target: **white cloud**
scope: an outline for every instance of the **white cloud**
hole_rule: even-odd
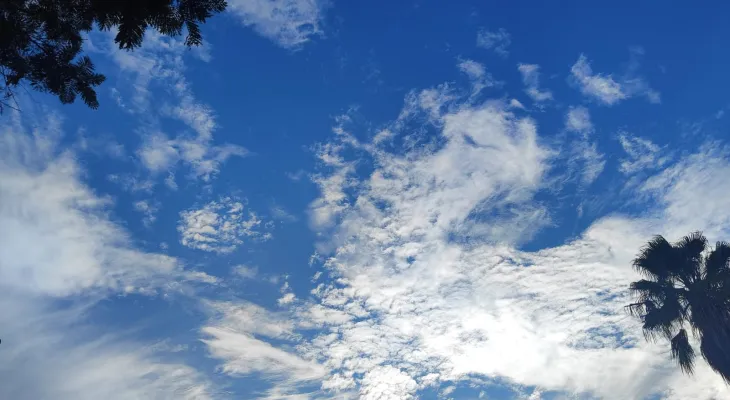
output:
[[[3,350],[0,354],[0,371],[4,378],[0,390],[0,398],[24,400],[38,399],[77,400],[96,400],[100,399],[119,400],[133,399],[166,400],[212,400],[217,392],[211,383],[196,370],[184,364],[163,361],[167,356],[142,343],[121,338],[117,335],[99,335],[99,327],[90,327],[83,318],[87,308],[62,308],[37,299],[31,299],[5,292],[0,295],[0,323],[3,327]]]
[[[644,54],[643,48],[639,47],[632,47],[630,50],[630,58],[626,72],[622,77],[622,84],[626,91],[628,93],[632,96],[638,95],[641,96],[645,96],[648,101],[653,104],[657,104],[661,103],[661,94],[656,90],[652,89],[643,77],[639,75],[640,61]]]
[[[289,212],[281,206],[277,205],[270,206],[270,213],[272,218],[280,221],[289,223],[298,221],[297,217]]]
[[[220,165],[233,156],[245,157],[249,152],[244,148],[236,145],[211,146],[208,142],[193,138],[178,137],[174,139],[170,139],[162,133],[157,133],[147,135],[142,146],[138,149],[137,153],[143,165],[154,174],[165,172],[170,173],[166,179],[167,187],[176,188],[175,180],[169,181],[170,175],[179,162],[184,162],[192,168],[192,177],[199,177],[206,181],[219,172]]]
[[[619,167],[621,172],[625,174],[632,174],[643,170],[660,168],[666,164],[669,160],[668,156],[662,154],[662,149],[648,139],[633,136],[626,132],[619,132],[619,141],[624,150],[627,154],[628,158],[622,159]]]
[[[293,181],[296,182],[300,181],[302,178],[306,176],[306,172],[303,170],[298,170],[295,172],[287,172],[286,174],[287,178],[288,178]]]
[[[591,142],[587,140],[578,140],[573,145],[573,151],[576,156],[583,161],[584,165],[582,168],[581,178],[581,182],[586,185],[594,182],[603,171],[605,167],[605,162],[604,155],[599,151],[595,142]]]
[[[518,64],[518,69],[522,76],[523,82],[526,88],[525,92],[531,99],[537,103],[545,102],[553,99],[552,93],[548,90],[541,90],[539,86],[539,66],[535,64]]]
[[[321,26],[322,14],[324,3],[319,0],[233,0],[229,2],[229,11],[236,15],[243,24],[250,27],[262,36],[267,38],[285,48],[296,48],[307,42],[314,36],[322,35]]]
[[[200,56],[199,52],[188,52],[182,40],[162,35],[155,31],[147,31],[142,47],[132,52],[119,50],[113,42],[113,32],[103,32],[92,36],[95,51],[105,53],[119,68],[121,73],[114,95],[118,102],[123,102],[123,95],[128,94],[132,99],[129,106],[124,105],[124,109],[139,117],[139,132],[143,139],[141,147],[136,152],[140,162],[154,175],[161,172],[172,172],[181,162],[191,169],[190,176],[207,181],[219,171],[220,165],[232,156],[244,156],[249,153],[244,147],[231,144],[214,145],[213,133],[218,127],[213,109],[195,99],[191,87],[184,75],[184,56],[189,53]],[[184,133],[172,138],[158,129],[160,117],[174,118],[188,126],[195,134]],[[155,85],[159,85],[165,90],[153,91]],[[167,179],[168,186],[175,182]]]
[[[265,341],[257,339],[253,336],[215,327],[205,327],[202,332],[210,338],[202,340],[208,347],[212,357],[225,360],[222,370],[224,373],[236,376],[248,375],[256,372],[263,373],[278,378],[285,377],[293,380],[306,382],[321,379],[326,371],[316,364],[302,359],[294,354],[282,350]]]
[[[207,302],[206,304],[214,314],[211,324],[220,329],[234,330],[240,333],[265,337],[276,339],[295,339],[294,322],[290,320],[286,314],[273,312],[252,303],[246,302],[235,303],[233,302]]]
[[[299,355],[306,360],[317,359],[335,379],[325,387],[359,388],[361,398],[415,398],[420,387],[483,377],[540,389],[525,394],[534,397],[549,391],[591,395],[606,399],[644,398],[661,394],[669,399],[691,398],[708,399],[727,396],[728,388],[702,363],[695,378],[685,377],[668,359],[667,343],[649,344],[643,339],[638,321],[627,317],[622,306],[628,303],[627,284],[638,278],[629,263],[645,240],[659,231],[673,238],[700,227],[713,238],[727,237],[730,215],[721,201],[730,195],[728,149],[710,145],[645,181],[636,195],[650,200],[644,219],[613,214],[593,223],[585,232],[563,245],[534,252],[519,251],[512,246],[546,222],[546,211],[535,207],[535,194],[544,186],[553,151],[542,146],[533,120],[514,117],[502,102],[446,107],[433,100],[447,97],[436,95],[415,98],[429,100],[422,111],[440,132],[441,144],[388,150],[375,143],[349,143],[353,138],[337,136],[326,159],[333,172],[321,178],[322,197],[341,192],[337,202],[318,200],[311,206],[331,209],[322,213],[337,216],[328,247],[336,249],[324,264],[335,280],[318,286],[312,293],[319,302],[301,306],[296,313],[301,322],[325,310],[339,311],[311,325],[329,327],[296,348]],[[345,154],[354,147],[367,155],[376,167],[367,176],[355,177]],[[418,127],[391,128],[396,135],[418,135]],[[708,202],[699,196],[716,198],[698,214],[696,204]],[[340,176],[338,190],[328,176]],[[586,128],[589,118],[572,127]]]
[[[488,49],[491,49],[501,56],[506,57],[509,53],[507,49],[511,43],[511,36],[505,29],[501,28],[495,31],[489,31],[485,29],[480,30],[477,35],[477,47]]]
[[[511,108],[524,110],[525,108],[523,104],[517,100],[515,99],[511,99],[509,104]]]
[[[721,143],[711,142],[705,144],[696,152],[683,158],[645,181],[640,189],[642,193],[650,195],[653,200],[663,206],[663,217],[666,221],[667,237],[678,237],[690,231],[701,230],[712,240],[723,240],[730,235],[730,217],[726,205],[726,200],[730,194],[730,183],[727,179],[730,168],[730,148]],[[668,162],[665,158],[655,164],[663,164]]]
[[[149,228],[156,220],[156,215],[160,207],[160,203],[154,203],[148,200],[141,200],[134,203],[135,210],[143,214],[143,224]]]
[[[255,213],[251,211],[244,213],[244,204],[229,197],[224,197],[217,201],[212,201],[198,209],[190,209],[180,213],[181,218],[178,225],[178,230],[181,236],[181,245],[200,250],[221,253],[228,253],[233,251],[242,244],[244,238],[254,239],[259,238],[266,238],[258,229],[261,221]]]
[[[468,76],[471,82],[472,88],[472,96],[477,96],[484,88],[495,86],[495,83],[491,75],[486,70],[482,64],[472,60],[466,59],[460,61],[458,65],[459,70]]]
[[[571,73],[578,85],[582,93],[597,100],[606,105],[612,105],[628,97],[619,83],[615,81],[611,75],[596,74],[594,75],[591,67],[586,57],[582,53],[579,58],[571,68]]]
[[[277,303],[281,306],[286,305],[292,303],[296,300],[296,296],[293,293],[289,292],[290,293],[285,293],[282,297],[277,300]]]
[[[363,378],[360,393],[362,400],[409,400],[415,398],[414,394],[418,386],[414,380],[409,375],[394,367],[388,365],[377,367],[365,374]]]
[[[278,314],[249,303],[209,303],[216,314],[202,330],[205,337],[202,341],[207,345],[211,356],[223,362],[222,371],[227,374],[235,376],[244,376],[258,372],[267,378],[287,387],[291,386],[295,387],[323,379],[327,373],[326,369],[314,361],[303,358],[295,353],[280,349],[265,340],[274,339],[280,341],[296,342],[299,338],[293,334],[293,324],[285,314]]]
[[[145,344],[116,335],[106,335],[104,327],[92,325],[85,319],[96,302],[112,294],[185,293],[189,288],[186,282],[207,282],[210,278],[204,273],[186,270],[176,258],[135,249],[124,228],[114,222],[107,211],[112,199],[95,194],[82,180],[85,175],[73,151],[62,147],[60,120],[51,111],[43,110],[43,123],[33,123],[35,129],[30,135],[24,132],[23,118],[33,118],[33,110],[27,108],[24,113],[2,121],[0,128],[0,272],[0,323],[3,327],[3,350],[0,354],[0,372],[5,377],[0,389],[0,398],[27,399],[50,398],[62,400],[123,399],[210,399],[214,391],[212,385],[194,369],[184,364],[164,361],[164,355],[147,349]]]
[[[594,73],[588,60],[585,55],[581,54],[576,62],[571,68],[571,79],[584,95],[598,101],[603,104],[611,106],[621,101],[637,95],[647,96],[648,101],[655,104],[660,102],[660,94],[655,90],[651,89],[644,79],[637,75],[638,65],[638,54],[634,51],[632,51],[628,69],[625,74],[616,80],[612,75],[608,74]]]
[[[147,179],[140,179],[129,174],[111,174],[107,176],[107,181],[120,185],[124,190],[132,192],[141,192],[152,193],[152,192],[156,183],[151,180]]]
[[[583,107],[571,107],[566,115],[565,124],[567,130],[576,132],[581,133],[589,133],[593,131],[593,125],[590,119],[590,115],[587,108]]]
[[[258,274],[258,268],[254,267],[249,267],[245,265],[239,265],[234,267],[233,268],[233,272],[242,278],[247,279],[255,279]]]
[[[482,78],[486,75],[486,71],[484,65],[475,61],[466,59],[468,60],[462,60],[458,65],[459,69],[464,73],[471,79],[476,80]]]
[[[161,254],[146,253],[135,249],[131,244],[126,231],[110,219],[106,211],[111,199],[98,196],[80,180],[83,173],[72,152],[63,150],[58,146],[61,134],[59,126],[43,127],[32,136],[22,133],[22,126],[4,125],[0,134],[0,227],[0,277],[3,285],[27,292],[57,296],[63,296],[94,290],[146,291],[169,281],[170,277],[183,277],[185,272],[178,260]],[[52,114],[48,119],[54,121]]]
[[[570,107],[565,118],[565,129],[569,132],[577,133],[578,135],[572,138],[569,143],[570,147],[569,158],[569,170],[574,173],[576,169],[580,169],[581,183],[586,185],[592,183],[598,177],[605,167],[605,163],[604,156],[598,150],[597,144],[591,138],[594,128],[590,118],[589,110],[584,107]],[[577,161],[581,161],[580,165]]]

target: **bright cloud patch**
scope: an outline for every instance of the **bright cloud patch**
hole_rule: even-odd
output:
[[[258,238],[269,239],[268,235],[262,233],[259,229],[261,221],[257,215],[251,211],[244,212],[244,204],[229,197],[225,197],[217,201],[212,201],[200,208],[183,211],[180,215],[180,221],[178,225],[178,230],[181,236],[180,241],[184,246],[205,251],[221,253],[228,253],[233,251],[242,244],[244,238]]]

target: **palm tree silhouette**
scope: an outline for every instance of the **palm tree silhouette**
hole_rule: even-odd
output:
[[[629,312],[643,321],[643,332],[646,339],[652,341],[664,337],[671,342],[671,358],[676,360],[684,373],[691,375],[694,369],[696,353],[690,341],[690,333],[699,342],[701,354],[706,361],[726,382],[730,382],[730,245],[725,242],[718,242],[713,250],[707,251],[707,239],[699,232],[693,232],[672,245],[663,236],[656,236],[644,246],[633,262],[634,268],[646,278],[632,283],[629,288],[637,298],[636,302],[627,306]]]

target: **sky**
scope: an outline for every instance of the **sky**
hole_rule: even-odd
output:
[[[646,343],[638,321],[627,315],[628,283],[639,278],[630,263],[644,242],[657,233],[673,240],[699,229],[712,241],[730,239],[730,117],[727,3],[699,8],[686,1],[659,5],[651,3],[424,1],[229,0],[228,10],[204,24],[204,46],[187,50],[182,40],[147,31],[143,47],[133,52],[117,50],[111,32],[90,32],[84,48],[107,80],[99,89],[100,109],[60,104],[56,98],[32,91],[19,96],[19,111],[5,109],[0,124],[0,398],[24,400],[212,399],[532,399],[716,399],[730,397],[729,388],[699,359],[695,376],[686,377],[670,359],[668,342]]]

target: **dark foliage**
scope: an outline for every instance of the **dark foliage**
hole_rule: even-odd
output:
[[[95,89],[106,77],[94,71],[94,66],[89,57],[81,54],[84,33],[96,27],[103,30],[118,29],[114,42],[122,49],[131,50],[141,46],[147,28],[155,29],[164,35],[177,36],[187,29],[186,46],[200,45],[202,41],[199,23],[203,23],[214,14],[223,11],[226,6],[225,0],[0,0],[0,87],[4,100],[0,103],[0,107],[14,96],[15,88],[27,82],[33,89],[54,94],[65,104],[74,102],[78,95],[91,109],[99,106]]]
[[[701,355],[715,371],[721,375],[726,382],[730,383],[730,244],[723,242],[717,243],[714,249],[709,250],[706,238],[697,231],[672,244],[660,236],[655,237],[643,248],[633,263],[636,270],[647,278],[632,283],[629,288],[636,296],[636,302],[627,306],[628,311],[642,320],[644,335],[649,341],[664,338],[671,342],[671,357],[676,360],[684,373],[693,374],[696,353],[690,342],[689,329],[700,345]]]

